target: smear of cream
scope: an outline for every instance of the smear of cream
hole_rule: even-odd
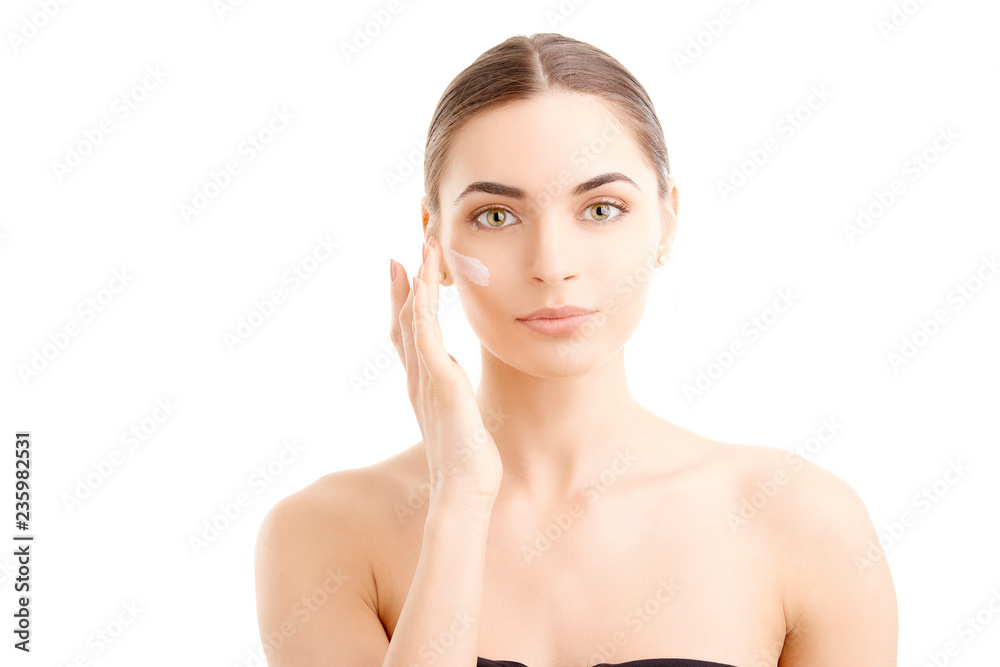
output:
[[[488,286],[489,282],[489,270],[482,262],[473,257],[467,256],[452,250],[448,245],[443,246],[446,251],[452,265],[459,272],[466,277],[469,281],[482,286]]]

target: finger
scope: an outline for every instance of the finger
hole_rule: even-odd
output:
[[[432,381],[439,386],[446,384],[450,381],[453,367],[442,345],[438,334],[436,318],[430,310],[428,300],[428,289],[424,280],[420,278],[415,278],[416,292],[414,299],[414,345],[416,353]]]
[[[408,341],[412,336],[411,316],[411,299],[410,280],[403,265],[396,262],[396,276],[393,282],[392,291],[392,298],[394,313],[393,333],[398,337],[399,343],[397,350],[404,365],[411,355],[407,353]]]
[[[403,344],[402,333],[399,318],[402,307],[405,300],[405,291],[403,287],[405,283],[405,273],[402,266],[390,259],[391,270],[395,273],[391,275],[390,286],[390,338],[401,361],[405,365],[405,350]]]
[[[441,246],[437,239],[432,236],[429,240],[430,242],[424,268],[421,277],[428,287],[427,294],[428,304],[437,323],[439,303],[439,285],[441,258]]]
[[[413,295],[410,286],[410,280],[407,276],[404,268],[399,264],[397,278],[398,284],[397,288],[399,296],[403,297],[399,313],[397,324],[399,328],[403,351],[401,356],[407,377],[407,384],[408,394],[412,402],[415,400],[419,386],[419,377],[418,362],[413,339],[413,318],[412,309]]]
[[[427,256],[421,268],[420,276],[427,288],[427,303],[432,315],[433,325],[432,332],[436,337],[439,344],[443,344],[443,340],[440,326],[439,313],[439,299],[440,269],[443,254],[440,243],[435,237],[429,237],[427,244]]]
[[[431,244],[428,250],[428,256],[422,271],[421,277],[428,286],[427,298],[433,317],[433,330],[442,352],[448,356],[453,362],[458,363],[456,359],[445,351],[443,347],[443,338],[440,325],[439,311],[440,277],[440,268],[443,262],[443,248],[437,238],[430,237]]]

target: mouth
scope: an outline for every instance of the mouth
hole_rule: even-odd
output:
[[[591,319],[598,312],[575,306],[564,306],[556,308],[544,308],[536,311],[517,320],[530,329],[546,335],[564,335],[574,332]]]
[[[595,311],[577,306],[569,305],[557,307],[546,307],[535,311],[525,316],[517,319],[524,321],[538,319],[555,319],[572,317],[582,315],[589,315],[594,313]]]

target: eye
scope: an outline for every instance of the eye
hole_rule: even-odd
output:
[[[504,224],[509,221],[518,219],[512,212],[503,207],[491,206],[476,212],[471,215],[471,221],[474,228],[501,229],[512,226],[512,224]],[[485,216],[486,220],[481,220]]]
[[[515,222],[519,220],[510,210],[501,206],[494,205],[479,209],[470,215],[469,221],[473,229],[500,230],[514,226]],[[590,204],[585,208],[585,212],[592,212],[593,217],[584,216],[585,220],[597,223],[603,223],[616,220],[625,216],[629,212],[629,207],[619,200],[606,198]]]
[[[592,212],[594,217],[588,219],[598,222],[602,222],[622,217],[629,209],[621,203],[609,200],[602,200],[588,205],[585,210]],[[617,214],[612,212],[617,210]]]

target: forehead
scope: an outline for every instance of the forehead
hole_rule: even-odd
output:
[[[532,195],[544,192],[546,183],[563,182],[573,185],[599,173],[619,171],[634,179],[644,193],[655,191],[655,176],[644,161],[643,155],[631,135],[602,100],[595,96],[569,92],[551,92],[532,98],[501,105],[478,115],[464,125],[457,134],[448,155],[448,166],[441,180],[441,202],[448,207],[465,186],[474,181],[494,181],[522,188]]]

